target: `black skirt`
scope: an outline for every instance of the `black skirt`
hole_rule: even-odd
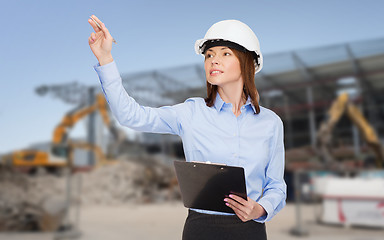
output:
[[[224,240],[228,239],[245,240],[267,240],[265,224],[256,222],[252,220],[245,222],[241,221],[236,215],[216,215],[199,213],[189,209],[189,213],[185,223],[182,238],[184,240],[208,240],[217,239]]]

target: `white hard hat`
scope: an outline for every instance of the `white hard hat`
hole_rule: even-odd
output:
[[[225,20],[216,23],[209,28],[204,38],[205,39],[200,39],[195,42],[195,50],[197,54],[203,54],[205,50],[204,44],[208,41],[222,40],[231,42],[239,45],[243,47],[249,51],[254,52],[255,60],[255,73],[259,72],[263,66],[263,58],[260,49],[259,41],[257,37],[254,33],[249,26],[237,20]]]

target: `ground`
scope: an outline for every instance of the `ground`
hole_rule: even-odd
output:
[[[79,218],[80,220],[79,228],[81,232],[81,240],[126,240],[128,239],[163,240],[181,239],[181,235],[184,223],[187,213],[187,209],[183,207],[182,202],[166,202],[168,203],[138,205],[132,204],[117,206],[90,206],[82,207]],[[321,240],[325,239],[330,240],[336,239],[345,240],[382,240],[384,235],[384,229],[373,229],[325,225],[316,223],[313,205],[304,205],[302,208],[303,229],[309,232],[309,235],[300,238],[306,240]],[[297,226],[296,215],[296,209],[294,204],[289,204],[266,225],[269,240],[285,240],[298,239],[299,237],[290,234],[290,231]],[[40,234],[26,233],[22,234],[18,233],[0,233],[0,240],[53,240],[57,235],[50,233]]]

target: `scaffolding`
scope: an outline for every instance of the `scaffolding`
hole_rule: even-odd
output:
[[[261,105],[274,110],[282,119],[285,126],[285,140],[287,149],[309,144],[316,146],[316,132],[331,103],[341,92],[346,91],[352,96],[352,100],[359,105],[381,137],[384,133],[384,128],[382,119],[384,119],[384,97],[382,93],[384,89],[384,38],[354,42],[264,55],[264,66],[262,71],[256,75],[255,81],[261,97]],[[190,97],[206,97],[206,84],[203,63],[122,75],[124,86],[130,95],[136,99],[140,104],[153,107],[176,104],[184,101]],[[356,132],[350,124],[346,123],[341,128],[337,129],[335,134],[341,135],[349,139],[356,139]]]
[[[361,110],[380,136],[384,136],[384,97],[382,93],[384,89],[384,38],[353,42],[264,55],[264,66],[261,72],[256,75],[255,82],[261,97],[260,104],[274,111],[282,118],[285,128],[285,144],[287,149],[294,148],[310,144],[312,146],[316,146],[316,131],[319,127],[321,121],[326,117],[326,113],[332,102],[341,92],[347,91],[353,101]],[[206,97],[206,83],[203,63],[141,72],[122,74],[123,85],[129,94],[140,104],[145,106],[156,107],[180,103],[191,97]],[[55,92],[55,95],[68,103],[77,104],[83,104],[87,101],[88,91],[76,83],[60,85],[40,87],[37,91],[48,91]],[[354,127],[345,119],[341,119],[340,127],[336,129],[334,134],[350,142],[356,146],[360,144],[358,133]],[[166,138],[171,141],[180,141],[180,138]],[[100,90],[100,86],[96,85],[89,88]],[[153,136],[148,135],[150,139],[154,140]]]

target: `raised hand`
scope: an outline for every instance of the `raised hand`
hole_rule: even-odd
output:
[[[111,52],[113,39],[107,28],[105,27],[104,23],[99,20],[95,15],[92,15],[92,18],[100,25],[100,29],[97,25],[92,19],[88,19],[89,24],[92,26],[95,32],[92,32],[90,37],[88,38],[88,42],[93,53],[96,57],[98,60],[100,65],[104,65],[113,61],[113,58]]]

